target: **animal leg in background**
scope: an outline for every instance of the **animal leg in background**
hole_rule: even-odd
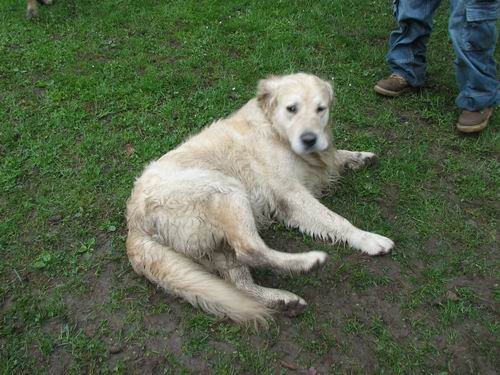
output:
[[[29,19],[35,18],[38,14],[38,0],[27,0],[27,8],[26,17]],[[53,2],[53,0],[40,0],[43,4],[47,5],[51,5]]]

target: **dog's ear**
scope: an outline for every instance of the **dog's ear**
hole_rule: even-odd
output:
[[[271,76],[259,81],[257,91],[257,100],[259,105],[266,115],[269,115],[276,106],[276,100],[275,91],[279,83],[279,77],[275,76]]]
[[[335,92],[334,94],[333,86],[330,82],[323,80],[321,80],[323,88],[327,94],[329,98],[329,102],[330,106],[334,105],[336,101]]]

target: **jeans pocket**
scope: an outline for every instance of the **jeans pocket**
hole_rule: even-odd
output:
[[[496,21],[498,17],[499,5],[499,1],[478,1],[471,4],[467,5],[465,10],[466,16],[466,20],[464,32],[464,42],[465,50],[470,51],[478,51],[487,50],[495,46],[496,42]]]

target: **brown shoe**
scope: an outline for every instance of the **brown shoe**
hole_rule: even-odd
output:
[[[376,85],[374,86],[374,90],[378,93],[385,96],[393,96],[391,97],[399,96],[409,89],[411,87],[407,81],[404,78],[397,74],[393,73],[386,79],[378,81]]]
[[[493,111],[493,108],[489,107],[477,112],[471,112],[464,109],[460,115],[456,126],[458,130],[465,133],[469,133],[478,132],[486,128]]]

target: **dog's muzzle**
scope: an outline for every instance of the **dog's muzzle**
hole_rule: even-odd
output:
[[[315,146],[317,141],[317,135],[311,132],[305,132],[300,136],[300,140],[306,150],[310,149]]]

